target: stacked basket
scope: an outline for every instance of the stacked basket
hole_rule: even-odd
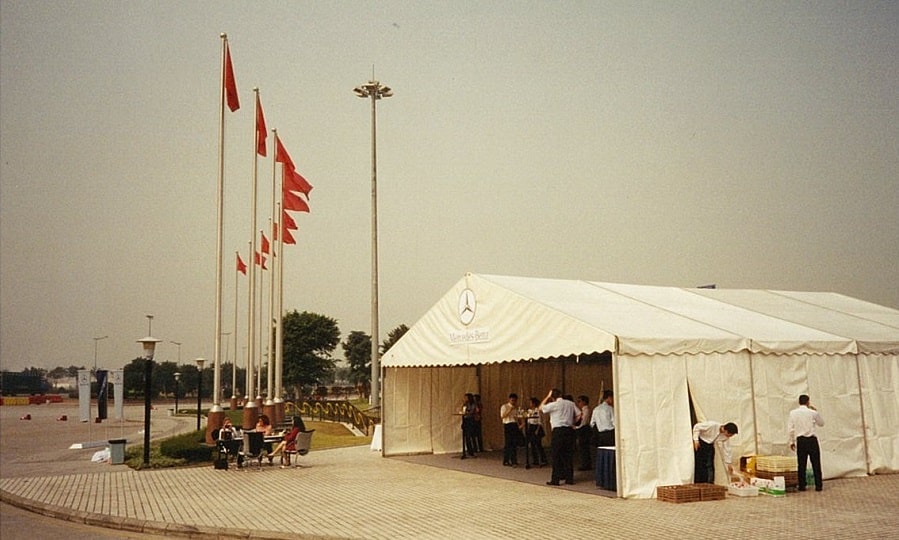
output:
[[[787,489],[796,488],[798,484],[797,462],[795,457],[774,455],[770,456],[757,456],[756,461],[756,477],[772,480],[778,476],[784,477],[784,484]]]

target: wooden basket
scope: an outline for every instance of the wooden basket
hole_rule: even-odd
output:
[[[692,484],[684,485],[657,486],[657,497],[660,501],[676,503],[696,502],[702,500],[700,488],[696,485]]]
[[[720,500],[724,500],[726,495],[727,489],[726,487],[713,484],[693,484],[698,487],[700,491],[700,501]]]

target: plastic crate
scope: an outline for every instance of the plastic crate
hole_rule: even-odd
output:
[[[720,500],[724,500],[728,489],[726,487],[713,484],[693,484],[699,487],[700,491],[700,501]]]
[[[745,486],[737,486],[732,484],[727,487],[728,494],[740,497],[753,497],[758,496],[759,492],[759,487],[749,485]]]
[[[794,471],[782,472],[772,472],[759,470],[755,472],[757,477],[772,480],[777,476],[783,476],[787,488],[798,487],[798,472]]]
[[[696,485],[692,484],[684,485],[657,486],[657,497],[660,501],[676,503],[696,502],[702,500],[700,488]]]
[[[777,472],[782,472],[797,471],[798,465],[796,458],[792,456],[784,456],[773,455],[769,456],[756,456],[756,471]]]

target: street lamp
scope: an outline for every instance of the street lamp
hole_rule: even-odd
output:
[[[175,400],[174,415],[177,416],[178,412],[178,402],[179,384],[181,373],[179,372],[174,372],[175,384]]]
[[[100,337],[94,337],[93,340],[95,341],[95,345],[94,368],[94,373],[96,373],[98,365],[98,342],[105,339],[109,338],[108,334]]]
[[[380,374],[378,342],[379,338],[378,281],[378,251],[377,228],[377,164],[376,141],[376,101],[393,96],[392,89],[375,80],[371,80],[367,83],[354,88],[354,92],[359,98],[371,98],[371,148],[372,156],[371,161],[372,235],[371,243],[372,263],[371,276],[372,282],[371,315],[371,405],[377,408],[380,404],[379,396],[380,392],[379,383]]]
[[[144,316],[148,319],[148,336],[152,336],[152,321],[154,317],[152,314],[148,314]]]
[[[145,399],[144,430],[144,447],[143,464],[149,466],[150,444],[150,435],[151,387],[152,367],[156,344],[162,340],[160,340],[149,336],[137,341],[142,344],[145,361],[145,387],[144,391]]]
[[[202,378],[202,374],[203,366],[205,362],[205,358],[198,358],[194,361],[196,361],[198,368],[197,398],[197,430],[200,430],[201,422],[201,400]]]

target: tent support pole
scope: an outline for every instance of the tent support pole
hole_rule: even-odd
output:
[[[754,371],[753,359],[754,355],[750,350],[749,355],[750,387],[751,391],[751,399],[753,410],[753,423],[755,436],[754,439],[754,451],[756,455],[759,455],[759,442],[758,419],[756,399],[755,392]]]
[[[868,433],[862,390],[862,383],[859,356],[860,353],[856,352],[855,359],[859,392],[859,403],[861,418],[863,433],[862,431],[866,462],[866,474],[873,474],[870,464],[871,460],[868,443]]]

